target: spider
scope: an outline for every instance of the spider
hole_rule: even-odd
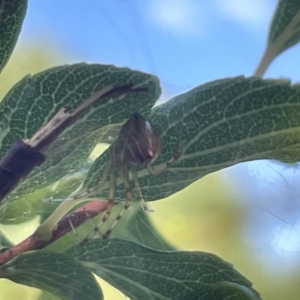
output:
[[[134,113],[131,117],[123,126],[120,131],[118,138],[112,146],[109,158],[107,162],[101,179],[97,185],[85,193],[90,194],[94,194],[106,181],[109,173],[110,176],[108,202],[106,210],[99,224],[94,229],[92,233],[81,242],[84,242],[90,238],[92,234],[96,233],[109,217],[114,205],[114,198],[116,183],[116,170],[124,184],[126,195],[126,202],[118,215],[108,230],[101,236],[105,239],[109,236],[112,231],[125,212],[130,206],[133,200],[133,195],[129,178],[129,171],[131,171],[135,187],[141,202],[142,206],[146,211],[150,211],[143,197],[137,174],[137,167],[146,167],[151,175],[156,176],[168,169],[168,167],[180,157],[182,151],[177,151],[170,160],[166,162],[165,166],[159,170],[155,170],[152,164],[156,159],[160,152],[160,137],[151,123],[138,113]]]

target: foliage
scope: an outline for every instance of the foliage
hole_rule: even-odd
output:
[[[25,198],[33,210],[41,205],[34,200],[28,200],[29,195],[57,181],[65,182],[65,177],[79,173],[84,180],[83,186],[89,188],[95,186],[100,179],[108,156],[108,149],[91,164],[86,162],[95,145],[110,136],[114,137],[120,126],[136,111],[151,120],[160,133],[162,144],[161,154],[153,167],[160,168],[180,148],[183,155],[162,176],[152,177],[144,167],[138,171],[143,194],[147,201],[154,201],[176,193],[200,178],[210,173],[241,162],[267,158],[276,159],[285,162],[297,162],[299,158],[298,150],[300,141],[300,85],[291,85],[287,80],[265,80],[257,76],[246,78],[242,76],[217,80],[197,87],[159,106],[153,107],[160,94],[159,81],[155,76],[124,68],[95,64],[82,64],[52,68],[32,76],[26,76],[7,93],[0,105],[1,156],[5,155],[16,138],[28,139],[65,105],[75,108],[94,92],[111,84],[117,86],[130,83],[137,87],[147,86],[148,91],[119,96],[102,104],[96,105],[57,139],[48,149],[46,162],[34,170],[6,200],[1,209],[1,222],[9,222],[16,207],[23,211]],[[91,272],[100,276],[132,299],[225,299],[260,299],[258,292],[253,289],[250,282],[230,265],[217,256],[203,252],[174,251],[167,245],[160,247],[155,237],[147,232],[143,239],[144,245],[139,245],[133,237],[112,238],[108,240],[94,239],[81,246],[66,234],[42,250],[23,253],[13,260],[5,262],[0,268],[0,277],[9,279],[15,282],[39,288],[46,292],[47,298],[80,299],[102,299],[102,293]],[[299,41],[300,6],[297,0],[280,0],[271,25],[266,51],[255,74],[261,76],[275,57]],[[9,2],[1,0],[0,67],[5,65],[17,40],[27,7],[27,0],[14,0]],[[124,201],[124,189],[118,180],[116,195],[118,200]],[[5,236],[1,236],[3,253],[11,246]],[[107,183],[97,196],[107,196],[109,184]],[[86,224],[79,228],[84,235],[90,230]],[[139,226],[147,221],[136,224],[129,218],[128,226]],[[54,211],[54,206],[46,206],[48,216]],[[72,191],[74,184],[63,188]],[[37,216],[42,212],[35,209]]]
[[[27,6],[27,1],[21,0],[17,0],[8,2],[3,0],[0,7],[0,20],[1,24],[0,31],[0,72],[4,68],[13,50],[18,38],[26,12]]]

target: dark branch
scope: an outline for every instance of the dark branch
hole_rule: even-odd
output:
[[[44,154],[37,151],[24,142],[24,141],[20,139],[15,141],[15,142],[6,155],[0,162],[0,202],[11,191],[16,187],[21,178],[25,178],[30,171],[36,166],[40,165],[44,162],[46,158]]]

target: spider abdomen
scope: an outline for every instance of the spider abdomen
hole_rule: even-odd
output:
[[[115,160],[117,165],[128,163],[139,166],[145,165],[151,163],[156,159],[159,154],[160,148],[160,140],[159,136],[151,123],[142,116],[136,113],[123,125],[121,130],[117,141],[113,149]]]

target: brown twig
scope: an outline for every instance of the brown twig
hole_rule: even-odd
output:
[[[106,210],[108,200],[93,200],[79,208],[59,221],[56,227],[52,232],[52,237],[49,241],[42,242],[33,234],[18,244],[5,251],[0,254],[0,265],[4,264],[22,253],[32,250],[41,249],[52,243],[72,230],[77,228],[81,225],[88,221],[92,218],[98,215],[102,212]]]

